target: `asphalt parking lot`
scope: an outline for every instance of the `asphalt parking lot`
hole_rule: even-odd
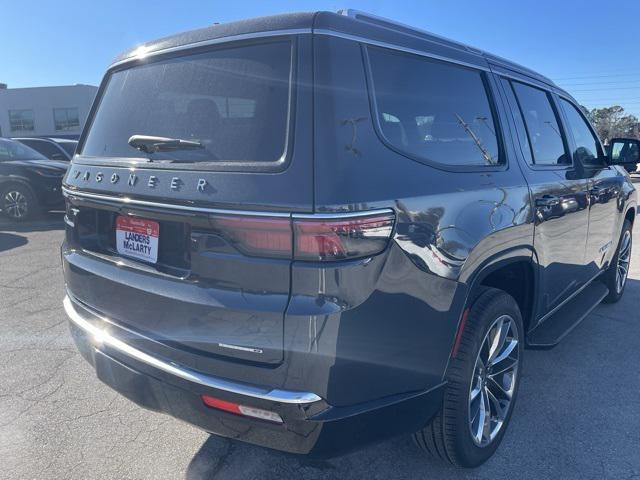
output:
[[[312,461],[212,437],[172,418],[143,410],[101,384],[73,346],[62,307],[63,287],[58,249],[64,235],[61,214],[50,214],[39,220],[18,226],[0,221],[0,478],[15,479],[47,478],[260,479],[406,479],[511,479],[540,478],[621,479],[640,478],[640,307],[640,243],[636,247],[625,297],[616,305],[600,305],[560,346],[550,351],[527,351],[519,398],[512,424],[497,455],[481,468],[471,471],[457,470],[422,455],[409,438],[397,438],[350,455],[327,461]],[[636,222],[635,235],[640,238],[640,222]]]

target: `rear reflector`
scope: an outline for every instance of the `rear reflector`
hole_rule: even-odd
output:
[[[300,260],[326,261],[350,259],[374,255],[379,253],[385,249],[392,233],[394,221],[394,216],[392,212],[388,213],[350,218],[328,219],[294,219],[294,229],[295,243],[294,258]]]
[[[251,417],[283,424],[283,421],[279,414],[269,411],[222,400],[208,395],[201,395],[202,401],[206,406],[238,415]]]
[[[367,215],[360,214],[340,216],[333,218],[312,215],[301,217],[266,217],[215,215],[210,217],[213,229],[239,251],[249,256],[290,258],[309,261],[328,261],[345,260],[375,255],[381,252],[386,248],[392,233],[394,222],[394,213],[391,211]]]

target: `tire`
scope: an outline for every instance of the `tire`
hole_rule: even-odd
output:
[[[26,184],[18,183],[11,183],[0,188],[0,206],[4,215],[10,219],[19,222],[28,220],[33,218],[39,210],[38,204],[35,196],[30,188]]]
[[[603,303],[615,303],[620,300],[624,292],[626,286],[629,269],[629,263],[631,258],[632,238],[632,225],[629,220],[625,220],[615,253],[611,261],[610,265],[601,278],[603,282],[609,290],[609,294],[603,299]]]
[[[522,370],[522,361],[524,349],[524,332],[521,314],[516,302],[511,296],[500,290],[487,288],[477,298],[469,310],[456,354],[450,361],[446,377],[448,383],[445,389],[442,409],[425,428],[414,434],[414,439],[420,448],[434,456],[461,467],[476,467],[488,460],[496,451],[502,440],[514,409]],[[511,353],[493,365],[492,369],[503,368],[513,364],[512,373],[497,373],[493,370],[480,371],[476,360],[491,358],[485,344],[498,329],[499,321],[503,331],[507,332],[506,338],[494,357],[498,359],[511,347]],[[493,400],[499,398],[498,404],[506,408],[500,427],[497,420],[493,426],[493,412],[489,412],[490,427],[478,435],[481,415],[482,402],[486,397],[492,410],[497,410]],[[491,398],[484,391],[501,391],[496,382],[509,386],[510,399],[506,406],[507,395],[498,394]],[[470,402],[473,393],[480,391]]]

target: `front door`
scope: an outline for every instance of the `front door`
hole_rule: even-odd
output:
[[[526,176],[529,182],[535,227],[534,232],[534,244],[539,266],[539,292],[537,304],[537,319],[553,310],[585,284],[589,277],[585,260],[588,226],[589,184],[580,166],[575,164],[569,152],[567,139],[552,94],[547,90],[516,81],[502,79],[502,85],[511,108],[525,166]]]
[[[589,229],[586,246],[586,261],[591,276],[595,276],[611,258],[617,247],[619,233],[615,231],[618,227],[618,221],[620,214],[617,201],[623,185],[624,177],[615,168],[607,166],[604,157],[604,151],[596,135],[578,108],[569,100],[561,98],[560,101],[573,154],[574,162],[578,162],[583,166],[589,187]]]

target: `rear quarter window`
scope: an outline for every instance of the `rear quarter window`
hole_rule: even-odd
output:
[[[497,123],[490,101],[485,80],[482,71],[419,56],[378,47],[367,47],[377,121],[382,136],[390,146],[411,157],[433,163],[452,166],[495,166],[502,163],[499,144]]]
[[[292,42],[288,40],[276,40],[260,43],[220,48],[207,52],[170,58],[113,72],[108,79],[82,148],[81,155],[93,157],[148,157],[155,161],[257,163],[276,162],[284,158],[288,130],[292,59]],[[204,148],[146,153],[129,146],[128,139],[134,135],[175,138],[198,141]]]

